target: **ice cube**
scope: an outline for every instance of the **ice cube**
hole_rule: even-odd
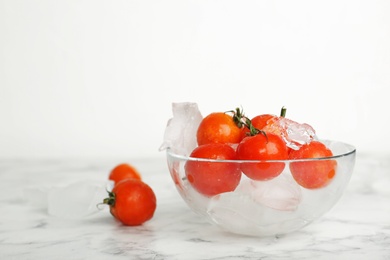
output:
[[[210,199],[210,198],[206,196],[201,194],[192,187],[190,183],[188,183],[188,182],[184,184],[184,189],[187,190],[183,193],[184,198],[189,206],[191,207],[193,211],[199,214],[204,214],[208,206]]]
[[[50,188],[45,186],[40,186],[42,187],[26,187],[23,191],[23,199],[29,204],[34,207],[38,209],[47,209],[47,195]]]
[[[302,221],[299,217],[299,209],[297,208],[300,201],[300,192],[294,190],[294,192],[289,191],[285,192],[281,190],[286,187],[280,184],[276,187],[277,191],[272,191],[275,184],[255,184],[250,180],[244,180],[234,192],[228,192],[219,194],[211,198],[206,212],[213,222],[222,228],[231,232],[235,233],[251,235],[268,235],[295,229],[300,226]],[[261,191],[262,187],[266,190]],[[273,180],[266,182],[275,182]],[[280,182],[286,184],[284,181]]]
[[[289,119],[288,118],[280,117],[279,119],[274,121],[273,123],[266,126],[263,130],[267,132],[275,133],[280,135],[286,143],[287,146],[293,149],[297,150],[303,145],[311,142],[311,141],[316,139],[316,134],[314,128],[308,124],[304,123],[302,124]]]
[[[173,118],[169,119],[165,130],[163,143],[160,147],[159,151],[169,148],[171,148],[173,152],[183,155],[188,156],[197,145],[196,132],[201,121],[203,117],[200,112],[196,103],[185,102],[181,103],[172,103]]]
[[[285,118],[281,118],[280,123],[286,130],[287,135],[286,138],[289,143],[291,148],[296,149],[303,145],[311,142],[316,136],[316,135],[315,131],[311,125],[305,123],[301,124],[291,120]]]
[[[214,223],[223,228],[234,233],[239,233],[250,234],[255,231],[253,228],[262,222],[263,214],[262,206],[257,203],[247,194],[232,192],[225,192],[212,197],[207,208],[207,213]]]
[[[276,178],[270,179],[272,180],[262,181],[246,180],[241,182],[236,191],[240,193],[247,194],[255,201],[260,204],[267,207],[278,210],[283,211],[292,211],[296,210],[299,205],[301,201],[301,188],[294,180],[290,175],[281,174]]]
[[[99,210],[97,206],[99,204],[108,196],[106,189],[107,183],[102,183],[87,181],[80,181],[64,186],[51,188],[47,194],[48,210],[48,214],[58,217],[70,219],[79,219],[98,212]]]

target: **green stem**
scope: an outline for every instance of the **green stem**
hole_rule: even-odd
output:
[[[226,111],[232,113],[233,113],[233,120],[238,127],[240,128],[244,127],[248,128],[250,132],[249,135],[252,136],[259,134],[263,134],[267,139],[268,141],[268,138],[265,132],[265,131],[255,128],[251,122],[251,120],[244,115],[243,109],[237,108],[234,110]]]
[[[284,117],[283,118],[286,116],[286,111],[287,109],[283,106],[281,110],[280,117]]]
[[[104,199],[103,202],[103,204],[106,204],[110,206],[114,206],[115,204],[115,194],[112,192],[108,192],[109,197]]]
[[[250,131],[250,136],[254,136],[258,134],[263,134],[267,139],[268,140],[267,136],[265,132],[265,131],[259,129],[254,127],[249,118],[246,118],[245,125]]]
[[[237,108],[235,110],[231,110],[226,112],[233,113],[233,115],[232,117],[235,124],[240,128],[242,128],[244,125],[243,119],[245,118],[243,111],[243,109]]]

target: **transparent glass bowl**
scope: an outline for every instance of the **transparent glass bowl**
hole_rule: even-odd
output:
[[[286,234],[300,229],[322,216],[332,208],[342,195],[351,177],[355,163],[356,151],[354,146],[336,141],[322,140],[332,151],[334,156],[325,158],[271,161],[228,161],[200,159],[183,156],[173,153],[171,148],[167,148],[167,162],[173,180],[180,195],[192,210],[211,223],[229,232],[240,234],[258,236],[268,236]],[[282,173],[273,179],[264,181],[252,180],[242,173],[239,185],[232,191],[221,193],[211,196],[203,195],[196,190],[186,177],[185,166],[188,161],[213,164],[218,163],[234,163],[238,166],[262,163],[273,164],[283,163],[285,167]],[[325,187],[313,189],[304,188],[296,182],[289,167],[298,163],[313,163],[330,160],[337,162],[335,175]]]

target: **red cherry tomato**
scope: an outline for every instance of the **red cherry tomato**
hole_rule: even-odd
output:
[[[253,127],[259,130],[263,130],[270,125],[271,125],[279,119],[279,117],[275,115],[269,114],[262,114],[252,118],[250,121]],[[246,126],[243,131],[245,136],[243,137],[250,135],[250,131]]]
[[[198,145],[201,145],[211,143],[239,143],[241,139],[242,133],[242,129],[238,127],[234,121],[232,116],[228,114],[220,112],[216,112],[210,114],[203,119],[200,124],[197,131],[197,139]]]
[[[251,122],[255,128],[260,129],[258,130],[263,130],[266,126],[271,124],[275,122],[275,121],[279,119],[279,117],[275,115],[267,114],[261,114],[263,115],[259,115],[253,118],[252,118]]]
[[[277,135],[269,133],[265,135],[260,133],[256,135],[244,138],[237,147],[237,159],[242,160],[284,160],[288,158],[288,154],[287,147],[283,140]],[[269,180],[279,175],[283,170],[285,166],[285,162],[262,162],[254,163],[249,162],[241,164],[241,169],[245,175],[254,180]]]
[[[133,179],[125,179],[116,184],[111,192],[109,192],[109,198],[105,199],[104,203],[110,205],[110,212],[115,218],[125,225],[130,226],[137,226],[149,220],[153,217],[156,207],[156,197],[152,189],[145,183],[139,180]]]
[[[115,168],[113,168],[109,175],[109,180],[111,180],[115,182],[113,183],[117,183],[122,180],[127,179],[134,179],[141,180],[141,176],[139,172],[138,172],[136,168],[128,164],[125,163],[117,165]]]
[[[291,162],[289,167],[292,175],[298,184],[305,188],[310,189],[314,189],[324,187],[329,184],[334,177],[336,173],[337,163],[335,160],[316,160],[318,161]],[[290,159],[319,158],[321,158],[333,156],[332,152],[322,143],[318,141],[313,141],[308,144],[304,145],[298,150],[291,150],[289,156]]]
[[[241,178],[241,172],[237,163],[231,162],[204,161],[190,160],[185,163],[185,170],[186,176],[189,182],[198,192],[207,196],[212,196],[220,193],[232,191],[238,186]],[[189,157],[219,160],[232,160],[236,159],[236,154],[234,149],[230,146],[226,144],[212,143],[199,146],[193,150],[193,151]]]
[[[267,133],[272,133],[281,136],[286,136],[287,134],[286,130],[281,127],[278,122],[278,121],[283,117],[270,114],[264,114],[254,117],[251,121],[251,122],[254,127]],[[287,147],[288,151],[293,150],[289,147]]]

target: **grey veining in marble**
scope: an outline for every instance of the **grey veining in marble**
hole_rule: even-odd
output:
[[[55,186],[81,180],[105,181],[111,167],[120,161],[113,160],[72,160],[52,161],[12,160],[0,161],[0,259],[165,259],[325,259],[390,259],[390,156],[372,156],[358,155],[355,171],[350,184],[343,196],[333,209],[323,217],[300,231],[279,237],[269,237],[263,238],[243,236],[226,233],[200,219],[182,201],[171,180],[164,158],[135,160],[131,161],[142,172],[144,179],[155,191],[159,203],[153,219],[139,227],[124,227],[113,219],[106,208],[92,215],[79,219],[66,219],[49,215],[45,208],[35,206],[27,202],[23,195],[26,188]]]

